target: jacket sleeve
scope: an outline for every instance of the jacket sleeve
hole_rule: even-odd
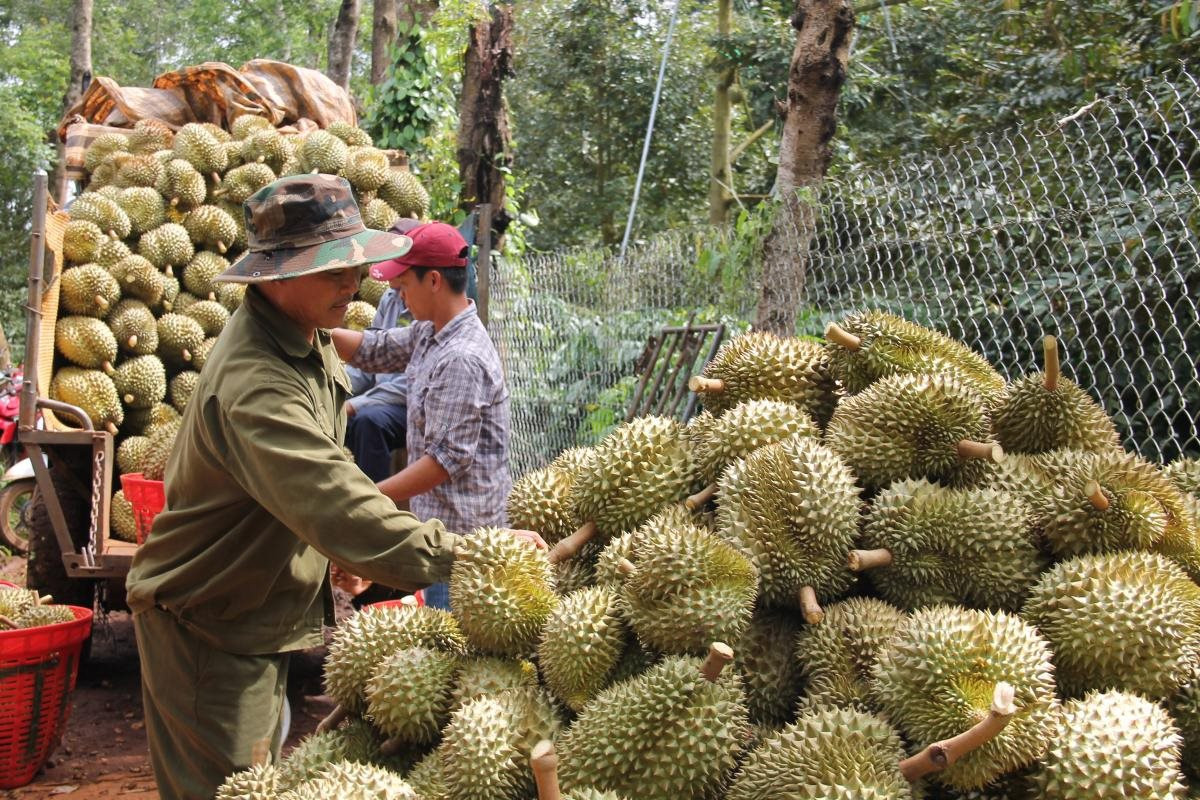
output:
[[[418,332],[423,326],[419,323],[410,326],[379,331],[368,329],[363,332],[363,339],[358,349],[347,364],[366,372],[378,373],[385,372],[403,372],[407,367],[415,349]]]
[[[422,522],[408,512],[399,511],[346,456],[331,431],[318,418],[304,389],[277,379],[256,383],[231,403],[224,416],[228,469],[249,495],[311,547],[356,574],[397,588],[416,589],[448,578],[458,537],[436,520]]]

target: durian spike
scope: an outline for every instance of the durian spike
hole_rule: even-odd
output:
[[[725,666],[733,660],[734,652],[730,646],[722,642],[713,642],[710,646],[706,659],[701,668],[702,676],[710,682],[716,682]]]
[[[558,760],[552,741],[543,739],[538,742],[531,751],[530,762],[536,783],[538,800],[561,800],[562,795],[559,785],[557,772]]]
[[[0,614],[0,627],[11,629],[16,629],[20,627],[16,623],[6,616]]]
[[[1106,511],[1110,506],[1110,501],[1103,491],[1099,483],[1094,480],[1089,480],[1084,487],[1084,492],[1093,506],[1100,511]]]
[[[623,557],[617,561],[617,570],[623,575],[627,577],[633,575],[636,571],[636,566],[627,558]]]
[[[597,527],[595,521],[588,521],[573,533],[556,543],[549,551],[547,555],[550,564],[556,564],[572,557],[590,540],[597,534]]]
[[[993,442],[980,442],[964,439],[957,442],[956,449],[959,458],[964,460],[973,459],[983,459],[999,463],[1004,460],[1005,454],[1001,446]]]
[[[399,738],[389,738],[382,743],[379,748],[379,753],[384,756],[392,756],[399,752],[404,747],[404,742]]]
[[[714,482],[703,489],[685,499],[684,504],[688,510],[694,511],[703,506],[716,494],[718,487]]]
[[[348,717],[349,713],[342,705],[337,705],[332,712],[318,723],[315,731],[319,733],[336,729],[341,722]]]
[[[1056,391],[1060,375],[1060,365],[1056,338],[1050,334],[1043,338],[1044,360],[1045,367],[1044,374],[1044,388],[1050,392]]]
[[[917,754],[901,761],[900,768],[906,780],[913,782],[930,773],[942,770],[956,762],[960,758],[992,740],[1008,723],[1018,709],[1013,702],[1014,688],[1006,682],[1000,682],[995,687],[992,705],[987,716],[968,730],[952,738],[933,743]]]
[[[869,550],[851,550],[848,556],[848,565],[851,571],[860,572],[880,567],[890,566],[893,562],[893,555],[891,551],[885,548],[880,548]]]
[[[853,351],[860,349],[862,341],[860,337],[856,336],[835,323],[829,323],[826,328],[824,335],[827,340],[833,343]]]
[[[822,622],[824,617],[824,612],[818,601],[814,587],[810,586],[803,586],[799,591],[798,597],[804,618],[810,624],[818,624]]]
[[[688,379],[688,387],[691,391],[699,393],[722,393],[725,389],[725,384],[723,380],[715,378],[708,378],[701,375],[696,375]]]

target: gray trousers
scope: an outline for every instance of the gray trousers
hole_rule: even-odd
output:
[[[187,629],[165,610],[153,609],[136,614],[133,619],[140,659],[144,715],[152,763],[161,800],[210,800],[228,775],[259,762],[278,761],[281,744],[281,723],[287,679],[288,655],[282,654],[251,656],[223,652]]]

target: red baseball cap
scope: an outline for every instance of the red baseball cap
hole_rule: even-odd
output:
[[[387,282],[414,267],[467,267],[468,244],[456,228],[444,222],[430,222],[418,225],[405,232],[412,241],[412,247],[402,257],[377,263],[370,267],[370,277]]]

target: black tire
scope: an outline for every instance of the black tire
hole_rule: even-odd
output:
[[[63,564],[61,551],[48,510],[40,491],[36,491],[29,507],[29,545],[26,569],[26,586],[44,595],[52,595],[55,603],[74,605],[94,609],[97,580],[93,579],[75,578],[69,577]],[[77,541],[82,536],[86,536],[89,519],[88,509],[74,495],[59,495],[68,527]]]
[[[28,550],[29,528],[29,507],[36,484],[32,478],[10,482],[0,490],[0,546],[7,548],[12,555],[24,556]]]

